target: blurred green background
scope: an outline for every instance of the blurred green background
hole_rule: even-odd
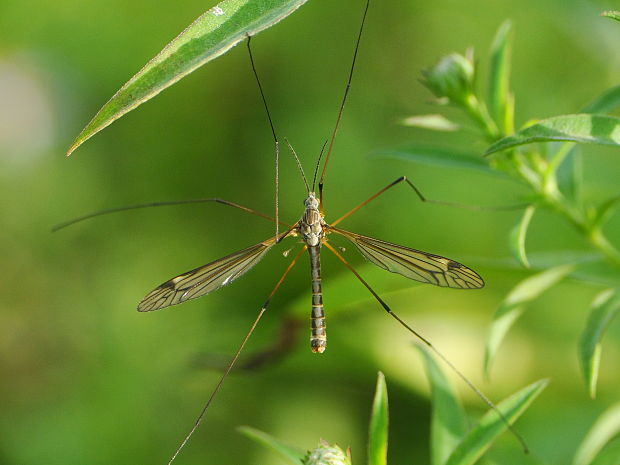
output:
[[[129,212],[97,219],[51,234],[51,225],[96,209],[153,201],[217,196],[269,213],[273,210],[273,157],[271,137],[244,46],[237,47],[110,126],[66,159],[63,152],[99,107],[176,34],[215,2],[79,1],[31,2],[4,0],[0,3],[0,270],[0,463],[10,465],[164,463],[187,432],[220,374],[213,367],[233,353],[288,261],[280,252],[295,244],[282,245],[242,279],[212,295],[160,312],[139,315],[134,306],[150,289],[171,277],[272,235],[272,224],[220,205],[193,205]],[[480,205],[515,203],[521,194],[514,184],[479,175],[368,157],[371,151],[415,141],[485,149],[470,135],[441,135],[398,126],[398,119],[414,113],[435,113],[430,94],[418,81],[419,71],[446,53],[474,45],[481,68],[487,67],[489,43],[502,20],[511,18],[515,25],[513,78],[518,120],[573,112],[620,79],[620,30],[617,23],[597,17],[600,11],[618,6],[612,1],[376,1],[371,6],[350,98],[326,180],[325,203],[328,222],[402,174],[409,176],[429,198]],[[500,464],[569,463],[577,443],[600,413],[619,398],[620,329],[616,321],[606,336],[597,400],[589,400],[580,376],[575,347],[597,287],[570,280],[541,297],[509,336],[488,382],[481,377],[483,343],[491,316],[506,292],[528,273],[499,269],[489,264],[509,256],[507,235],[519,214],[469,211],[421,204],[408,189],[399,187],[342,224],[347,229],[454,258],[476,268],[488,282],[483,291],[460,292],[412,283],[365,263],[352,246],[344,253],[393,308],[440,349],[493,399],[500,399],[542,376],[553,382],[517,424],[533,452],[525,457],[513,437],[504,434],[489,455]],[[282,459],[237,434],[235,427],[246,423],[301,447],[312,448],[321,437],[353,449],[354,464],[364,463],[366,431],[377,370],[386,373],[391,405],[390,461],[394,464],[425,464],[428,460],[429,409],[427,384],[411,336],[390,319],[348,271],[324,253],[323,270],[329,345],[323,356],[310,354],[306,326],[310,309],[309,269],[305,256],[280,291],[246,351],[246,357],[272,346],[285,319],[298,318],[302,325],[290,354],[260,371],[233,373],[212,407],[206,421],[176,462],[180,464],[280,464]],[[364,2],[316,0],[253,40],[254,54],[279,135],[289,137],[309,172],[333,125],[344,86]],[[620,172],[617,150],[586,148],[587,197],[596,200],[617,191]],[[567,225],[544,213],[536,216],[527,243],[532,252],[588,248]],[[282,152],[281,215],[291,223],[301,215],[305,191],[291,157]],[[470,412],[476,416],[486,408],[461,382],[454,380]],[[610,239],[619,239],[620,221],[616,216],[607,229]]]

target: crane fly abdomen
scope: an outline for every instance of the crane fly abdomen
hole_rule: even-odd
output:
[[[308,247],[310,258],[312,295],[311,332],[310,344],[312,352],[317,353],[323,353],[326,348],[327,337],[326,332],[325,316],[322,298],[321,272],[320,255],[320,245],[316,246]]]
[[[324,310],[322,296],[320,254],[321,243],[325,234],[324,228],[325,224],[323,217],[319,209],[319,201],[316,197],[314,192],[310,192],[304,203],[305,209],[302,217],[297,226],[297,232],[302,238],[309,252],[311,272],[312,300],[311,327],[311,335],[310,344],[312,352],[317,353],[323,353],[326,348],[326,328]]]

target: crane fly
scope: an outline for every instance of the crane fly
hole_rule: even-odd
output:
[[[527,452],[527,445],[491,400],[463,374],[428,340],[399,317],[368,283],[329,242],[328,236],[334,234],[348,240],[367,261],[387,271],[401,275],[411,280],[456,289],[481,289],[485,282],[474,270],[452,259],[366,236],[336,227],[339,223],[396,185],[406,183],[421,201],[454,206],[458,204],[427,199],[413,183],[403,175],[331,223],[325,220],[323,196],[325,174],[348,95],[370,0],[366,1],[347,82],[318,183],[318,196],[315,189],[325,143],[317,161],[311,189],[295,150],[287,143],[301,172],[307,193],[301,218],[292,225],[279,220],[278,191],[279,142],[252,55],[249,35],[247,43],[250,61],[274,139],[276,167],[275,218],[227,200],[212,198],[142,204],[99,211],[54,226],[54,231],[86,219],[110,213],[148,207],[211,202],[233,207],[276,223],[275,235],[258,243],[172,278],[157,287],[145,296],[137,306],[140,312],[155,311],[206,295],[240,278],[254,266],[275,246],[286,238],[299,237],[303,246],[290,262],[266,300],[236,352],[209,397],[189,432],[183,439],[168,463],[172,463],[197,429],[226,378],[233,368],[277,291],[306,249],[309,255],[311,276],[311,330],[310,345],[312,352],[323,353],[327,345],[327,338],[323,300],[321,269],[321,251],[323,246],[336,256],[360,281],[389,315],[432,350],[445,363],[498,415]],[[279,231],[280,224],[285,227],[284,233]]]
[[[399,274],[413,280],[445,287],[460,289],[478,289],[484,287],[484,281],[475,271],[456,261],[437,255],[395,244],[341,229],[334,226],[350,214],[337,220],[331,225],[326,222],[324,215],[319,208],[320,202],[315,193],[311,190],[304,202],[305,208],[300,220],[283,233],[170,279],[153,290],[138,305],[138,310],[144,312],[157,310],[182,303],[188,300],[200,297],[231,283],[251,269],[255,265],[279,242],[288,237],[300,237],[303,244],[302,252],[307,250],[310,258],[312,301],[311,319],[312,323],[310,344],[312,352],[321,353],[326,349],[327,340],[321,281],[321,267],[320,254],[323,245],[341,260],[342,256],[328,242],[328,235],[333,233],[343,237],[352,243],[368,261],[388,271]]]

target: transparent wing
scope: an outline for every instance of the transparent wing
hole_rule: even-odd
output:
[[[149,293],[138,305],[138,310],[143,312],[156,310],[181,303],[207,294],[220,288],[230,283],[245,273],[261,260],[277,241],[276,237],[264,241],[177,276],[165,282]],[[285,237],[289,232],[280,235],[278,239]]]
[[[365,258],[374,264],[388,271],[402,275],[413,280],[445,287],[464,289],[476,289],[484,287],[484,281],[475,271],[453,260],[425,252],[350,232],[329,226],[329,230],[342,235],[353,243]]]

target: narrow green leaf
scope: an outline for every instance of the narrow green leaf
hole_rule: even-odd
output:
[[[489,78],[489,103],[491,115],[503,133],[511,133],[513,128],[511,127],[512,115],[508,114],[510,107],[509,103],[510,97],[509,85],[511,52],[512,24],[510,20],[505,20],[498,30],[493,41],[491,49],[491,56]]]
[[[388,435],[388,399],[385,378],[381,371],[378,375],[369,428],[368,465],[387,465]]]
[[[610,18],[615,20],[620,21],[620,12],[618,11],[613,11],[609,10],[611,11],[606,11],[602,13],[601,12],[601,16]]]
[[[620,203],[620,194],[619,196],[615,196],[609,199],[604,202],[597,208],[593,222],[594,226],[601,227],[607,221],[613,212],[614,208]]]
[[[472,465],[483,455],[493,442],[507,427],[502,418],[493,410],[489,410],[469,433],[464,437],[449,458],[446,465]],[[497,408],[511,425],[522,415],[532,402],[548,384],[548,380],[542,379],[526,387],[499,403]]]
[[[557,170],[556,175],[559,189],[565,196],[579,206],[582,204],[583,176],[583,159],[582,155],[574,143],[565,143],[569,145],[559,149],[569,150],[562,163]]]
[[[472,170],[499,177],[506,178],[506,174],[502,172],[490,168],[488,162],[476,155],[459,152],[451,148],[444,148],[420,145],[413,144],[402,148],[387,149],[373,152],[370,156],[380,158],[400,159],[429,166],[433,166]]]
[[[583,157],[573,142],[566,142],[559,147],[556,153],[562,152],[566,154],[557,171],[558,185],[560,189],[566,196],[580,207],[582,202],[583,170]],[[608,89],[582,108],[580,113],[597,114],[606,114],[616,109],[620,104],[620,85]]]
[[[575,265],[560,265],[529,277],[517,284],[508,294],[495,313],[492,322],[485,350],[484,369],[485,374],[489,376],[491,364],[497,352],[500,345],[508,331],[514,323],[523,313],[527,304],[539,296],[545,291],[557,284],[574,270]]]
[[[283,443],[279,440],[264,432],[248,426],[241,426],[237,428],[240,433],[260,444],[266,446],[279,454],[290,463],[296,465],[300,465],[306,454],[298,448],[291,447]]]
[[[620,289],[608,289],[597,295],[592,304],[589,317],[581,337],[579,349],[582,371],[590,396],[595,397],[601,350],[601,340],[606,329],[611,322],[616,316],[620,310]]]
[[[583,108],[580,113],[599,114],[606,114],[616,109],[620,104],[620,85],[608,89]]]
[[[225,53],[249,35],[254,35],[278,22],[299,8],[306,0],[224,0],[198,18],[152,59],[117,92],[99,111],[73,142],[67,153],[68,156],[85,141],[125,114],[156,95],[163,90],[204,64]]]
[[[604,115],[580,114],[557,116],[542,120],[494,143],[485,153],[485,156],[500,151],[512,148],[520,145],[540,142],[565,141],[620,146],[620,118]]]
[[[527,258],[525,246],[525,241],[529,225],[536,209],[535,205],[530,205],[525,210],[519,221],[512,230],[510,234],[510,247],[514,257],[526,268],[531,268]]]
[[[572,465],[590,465],[594,460],[605,445],[618,435],[620,434],[620,402],[609,408],[601,414],[589,431],[577,450]]]
[[[444,465],[448,458],[467,431],[467,417],[452,387],[433,357],[429,353],[425,346],[415,344],[422,355],[425,363],[426,371],[431,387],[432,407],[431,434],[431,465]]]
[[[429,114],[427,115],[415,115],[404,119],[399,123],[405,126],[415,127],[432,130],[449,132],[458,130],[461,127],[440,114]]]

